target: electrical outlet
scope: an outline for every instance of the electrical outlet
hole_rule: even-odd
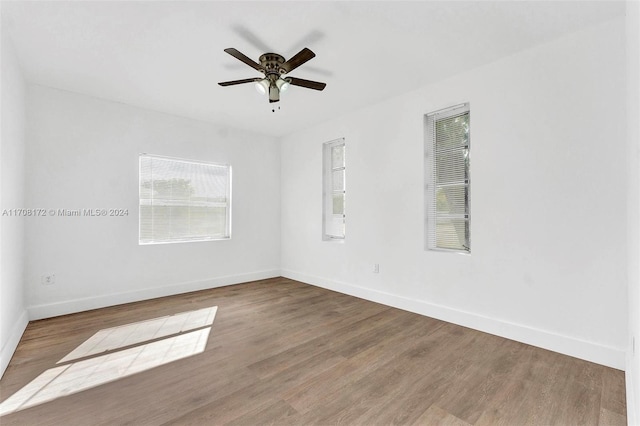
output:
[[[379,273],[379,264],[377,263],[375,263],[373,267],[373,273]]]
[[[42,275],[41,277],[41,280],[43,285],[53,285],[55,282],[55,274],[50,274],[46,275]]]

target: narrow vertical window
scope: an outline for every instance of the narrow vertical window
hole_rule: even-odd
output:
[[[470,252],[470,115],[468,103],[436,112],[426,115],[425,149],[426,229],[427,248],[433,250],[446,250],[466,253]]]
[[[345,236],[345,143],[344,138],[343,138],[323,144],[323,240],[343,240]]]
[[[141,154],[139,158],[139,244],[149,244],[200,241],[227,239],[231,236],[231,166]]]

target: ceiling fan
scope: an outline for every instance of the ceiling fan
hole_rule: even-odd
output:
[[[223,82],[217,83],[221,86],[228,86],[253,82],[260,93],[269,95],[269,103],[278,102],[280,97],[280,92],[284,92],[291,85],[322,91],[327,84],[293,77],[283,77],[283,74],[287,74],[316,56],[310,49],[305,48],[286,61],[284,57],[275,53],[266,53],[260,56],[259,64],[234,48],[228,48],[223,50],[241,61],[264,74],[264,77],[253,78]]]

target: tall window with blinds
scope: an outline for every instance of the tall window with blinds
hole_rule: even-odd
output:
[[[217,240],[231,238],[231,166],[141,154],[139,158],[139,244],[150,244]]]
[[[343,138],[323,144],[323,240],[344,240],[345,236],[345,197],[346,193],[345,180],[345,142]]]
[[[457,106],[425,115],[426,126],[425,145],[426,231],[427,249],[440,250],[470,253],[470,117],[469,104]]]

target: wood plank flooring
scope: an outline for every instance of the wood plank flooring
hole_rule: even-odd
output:
[[[217,305],[217,312],[203,351],[184,358],[74,393],[71,378],[66,385],[59,376],[37,392],[55,395],[53,382],[64,396],[1,416],[1,425],[339,425],[553,425],[626,425],[624,372],[455,325],[282,278],[277,278],[151,300],[59,317],[30,323],[0,384],[0,413],[7,400],[35,379],[69,366],[69,371],[76,369],[76,379],[96,380],[91,371],[81,370],[82,361],[56,364],[99,330]],[[118,349],[86,358],[102,357],[112,364],[124,350]],[[157,337],[155,341],[159,347],[166,337]],[[175,335],[184,336],[188,329]]]

